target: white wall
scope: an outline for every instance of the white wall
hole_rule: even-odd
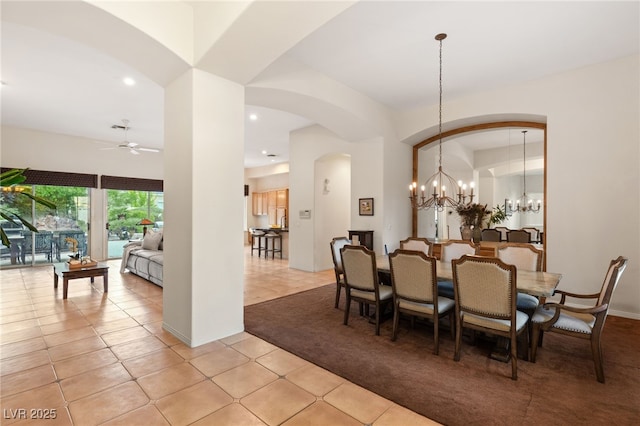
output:
[[[316,213],[314,223],[315,247],[314,270],[324,270],[333,268],[333,261],[326,236],[330,236],[329,241],[334,237],[346,236],[351,222],[351,160],[350,156],[342,154],[324,156],[315,162],[315,185],[314,190],[315,194],[314,209]]]
[[[289,267],[309,271],[315,271],[317,251],[329,251],[329,242],[333,236],[345,235],[347,228],[338,235],[330,235],[337,230],[319,230],[315,227],[318,211],[316,207],[316,189],[321,188],[324,177],[316,176],[315,169],[316,160],[326,156],[341,154],[349,155],[351,159],[351,172],[350,229],[369,229],[382,230],[383,210],[370,217],[358,216],[358,198],[374,197],[375,202],[382,202],[382,175],[380,171],[382,164],[382,142],[377,140],[354,143],[347,142],[321,126],[312,126],[292,132],[290,142],[290,215]],[[299,213],[303,210],[311,210],[311,219],[301,219]],[[373,248],[378,251],[382,249],[379,237]]]
[[[494,114],[533,114],[547,117],[548,132],[547,149],[547,230],[547,270],[564,274],[559,287],[567,290],[585,293],[595,292],[600,288],[609,261],[619,255],[630,257],[629,265],[612,299],[612,313],[640,319],[640,292],[638,288],[640,256],[640,142],[639,58],[638,55],[575,70],[519,85],[457,99],[445,105],[447,113],[445,120],[449,121]],[[426,128],[424,118],[429,116],[425,110],[416,110],[398,117],[400,139],[410,139]]]

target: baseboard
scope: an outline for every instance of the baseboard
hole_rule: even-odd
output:
[[[638,313],[633,313],[622,311],[613,310],[609,309],[608,315],[621,317],[630,319],[639,320],[640,320],[640,314]]]
[[[191,339],[186,336],[183,335],[179,332],[168,325],[164,322],[163,321],[163,326],[162,324],[163,329],[167,331],[177,338],[190,348],[191,346]]]

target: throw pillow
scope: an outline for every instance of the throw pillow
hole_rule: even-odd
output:
[[[162,233],[153,231],[154,230],[149,230],[145,235],[142,242],[142,249],[149,250],[158,250],[159,245],[162,238]]]

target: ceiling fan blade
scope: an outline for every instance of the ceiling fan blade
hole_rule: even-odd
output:
[[[151,152],[157,153],[161,151],[159,149],[151,148],[137,147],[139,148],[135,148],[140,151]]]
[[[136,150],[132,148],[129,150],[131,154],[138,155],[139,155],[139,152]]]

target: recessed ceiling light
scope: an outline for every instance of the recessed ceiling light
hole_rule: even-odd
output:
[[[134,86],[136,83],[134,79],[130,77],[124,77],[123,80],[124,84],[130,86]]]
[[[249,117],[250,120],[255,121],[259,118],[258,117],[256,114],[250,114]]]
[[[265,154],[266,156],[267,152],[266,150],[262,150],[261,152],[264,156]]]

